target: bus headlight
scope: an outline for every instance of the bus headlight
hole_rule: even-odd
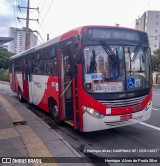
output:
[[[104,115],[103,115],[96,110],[92,108],[84,106],[82,106],[82,109],[86,112],[93,116],[93,117],[98,118],[100,119],[104,117]]]
[[[146,106],[144,110],[146,111],[150,108],[152,101],[151,103],[151,99]]]

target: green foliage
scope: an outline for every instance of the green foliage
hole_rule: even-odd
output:
[[[154,55],[152,55],[152,70],[155,72],[160,72],[160,49],[158,49],[154,51]]]
[[[0,70],[0,80],[3,81],[9,81],[9,72],[4,70]]]
[[[8,69],[9,65],[9,56],[10,58],[13,54],[13,53],[6,51],[8,50],[4,48],[0,48],[0,70],[1,68],[4,69]]]

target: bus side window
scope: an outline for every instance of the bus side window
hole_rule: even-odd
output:
[[[44,66],[43,70],[43,74],[46,75],[48,74],[48,57],[49,57],[48,53],[48,49],[45,49],[43,52],[43,68]]]
[[[49,51],[48,67],[49,73],[47,74],[56,75],[58,74],[57,61],[57,56],[56,49],[54,48],[50,48]]]
[[[34,74],[42,74],[42,70],[43,66],[42,68],[43,62],[42,56],[41,52],[37,52],[33,57],[33,70]]]
[[[65,75],[71,75],[71,69],[70,60],[68,56],[65,56],[64,59],[64,64],[65,66],[64,71],[65,69],[64,73],[65,71]]]
[[[36,57],[34,53],[32,62],[33,68],[33,74],[37,74],[36,69]]]
[[[15,72],[18,73],[22,73],[22,60],[21,59],[17,59],[15,62]]]

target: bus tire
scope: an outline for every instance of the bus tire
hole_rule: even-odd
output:
[[[51,116],[56,124],[58,125],[62,125],[62,121],[61,123],[60,118],[58,107],[53,100],[50,100],[49,103],[49,111],[51,115]]]
[[[23,102],[24,100],[22,96],[22,92],[20,88],[18,88],[18,95],[20,102]]]

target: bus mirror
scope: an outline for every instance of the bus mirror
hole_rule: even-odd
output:
[[[75,60],[76,64],[81,64],[81,60],[83,55],[83,50],[80,48],[76,48],[75,51]]]

